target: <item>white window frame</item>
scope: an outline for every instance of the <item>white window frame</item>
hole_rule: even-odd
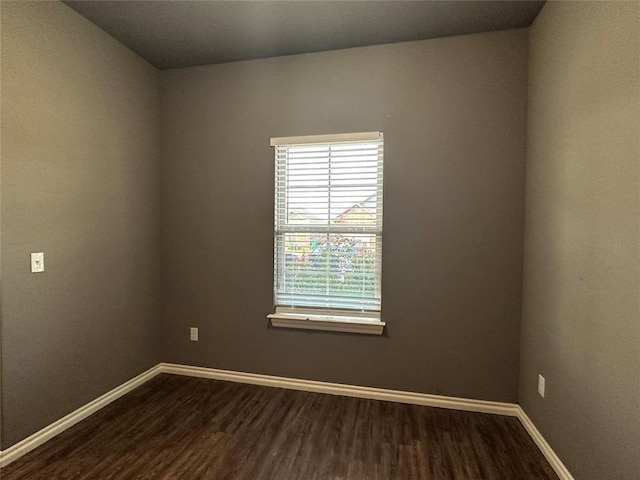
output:
[[[296,306],[296,307],[276,305],[275,312],[267,316],[274,327],[317,330],[322,330],[379,335],[383,333],[385,325],[381,320],[379,309],[373,310],[346,310],[331,308]],[[384,138],[382,132],[359,132],[327,135],[287,137],[277,137],[271,138],[271,147],[310,144],[326,144],[352,142],[380,141]],[[278,199],[278,188],[276,184],[276,202],[275,206],[276,216],[274,231],[276,239],[274,246],[274,300],[277,296],[275,272],[277,259],[278,210],[283,208],[282,198]],[[380,222],[373,230],[382,239],[382,223],[380,214]],[[379,294],[381,299],[381,266],[380,264],[378,283]],[[381,206],[382,198],[382,187],[380,186],[377,193]],[[376,246],[381,249],[381,244]]]

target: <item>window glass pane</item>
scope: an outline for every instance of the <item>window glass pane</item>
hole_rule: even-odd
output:
[[[339,308],[363,308],[379,305],[379,290],[377,266],[380,241],[379,235],[349,234],[302,233],[304,234],[283,234],[280,239],[280,249],[284,251],[277,289],[282,305],[301,306],[318,306]],[[327,299],[325,297],[341,297],[341,300]],[[370,299],[363,302],[361,298]]]

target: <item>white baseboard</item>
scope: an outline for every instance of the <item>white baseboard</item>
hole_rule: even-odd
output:
[[[161,372],[161,366],[159,364],[108,392],[58,420],[10,447],[0,452],[0,467],[5,466],[23,456],[52,438],[63,432],[122,396],[138,387]]]
[[[560,480],[574,480],[574,478],[566,467],[536,427],[531,420],[520,406],[518,406],[518,418],[524,427],[545,457],[558,476]]]
[[[561,480],[575,480],[570,473],[523,410],[518,404],[487,401],[377,388],[273,376],[167,363],[161,363],[123,384],[5,450],[0,452],[0,467],[7,465],[134,389],[161,373],[173,374],[304,391],[426,406],[517,417]]]
[[[385,389],[307,380],[291,378],[190,366],[162,363],[161,368],[163,373],[167,373],[236,382],[311,392],[387,401],[475,412],[514,416],[518,416],[519,405],[515,404],[468,399]]]

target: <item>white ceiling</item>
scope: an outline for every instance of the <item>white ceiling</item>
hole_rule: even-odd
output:
[[[531,25],[545,1],[269,1],[210,1],[64,1],[68,5],[160,69],[164,69],[346,48],[525,27]]]

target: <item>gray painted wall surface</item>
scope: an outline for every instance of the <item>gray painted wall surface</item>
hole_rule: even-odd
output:
[[[640,471],[640,180],[640,4],[636,2],[549,2],[544,8],[530,31],[530,56],[524,293],[519,400],[523,408],[578,480],[637,479]],[[536,396],[537,374],[546,376],[546,398]]]
[[[528,30],[493,33],[166,71],[161,72],[162,124],[162,165],[163,353],[165,361],[243,371],[501,401],[516,401],[522,272]],[[388,323],[386,336],[374,336],[272,329],[265,316],[272,311],[274,154],[269,145],[269,137],[381,130],[385,136],[383,319]],[[189,342],[189,326],[200,327],[200,342]]]
[[[2,445],[3,449],[160,362],[159,289],[159,77],[155,69],[68,7],[56,2],[2,2],[2,150],[2,339],[3,409]],[[46,273],[30,274],[29,252],[44,251]]]

